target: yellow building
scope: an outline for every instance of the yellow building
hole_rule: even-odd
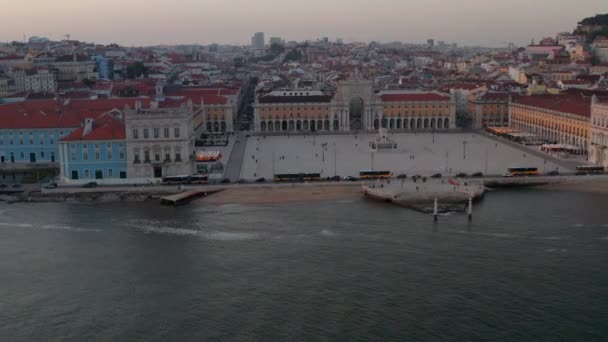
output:
[[[484,94],[473,98],[469,100],[469,106],[468,110],[473,120],[473,128],[500,127],[509,127],[509,115],[508,111],[509,93],[505,92],[488,92]]]
[[[589,155],[589,160],[590,162],[600,166],[608,167],[608,102],[605,101],[601,102],[594,97],[592,100],[591,113],[591,143]]]
[[[539,95],[523,96],[512,99],[509,106],[511,127],[523,131],[535,134],[542,140],[553,143],[566,144],[577,147],[581,154],[586,154],[589,148],[590,130],[591,97],[578,92],[572,92],[555,95]]]
[[[407,91],[393,91],[374,93],[368,81],[344,81],[333,96],[319,91],[275,91],[258,98],[254,107],[254,131],[259,132],[302,132],[335,131],[345,132],[385,128],[391,131],[442,130],[455,128],[455,102],[451,96],[437,92]]]

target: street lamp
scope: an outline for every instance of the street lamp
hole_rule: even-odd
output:
[[[465,141],[467,140],[463,141],[463,159],[466,159],[466,147],[467,141]]]

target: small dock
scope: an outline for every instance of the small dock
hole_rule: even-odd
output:
[[[442,205],[442,211],[446,210],[450,207],[459,207],[468,203],[469,199],[475,200],[484,196],[485,188],[482,183],[478,182],[466,184],[452,184],[435,180],[430,180],[424,183],[420,182],[415,183],[409,180],[404,180],[396,182],[364,185],[362,190],[364,195],[370,198],[425,212],[433,209],[433,204],[436,199]]]
[[[163,205],[174,206],[178,206],[186,204],[193,200],[213,194],[221,191],[224,189],[209,190],[205,190],[195,189],[193,190],[185,191],[177,194],[166,196],[160,198],[160,203]]]

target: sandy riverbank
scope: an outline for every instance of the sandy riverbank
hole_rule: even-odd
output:
[[[293,202],[328,201],[354,199],[361,197],[361,184],[350,184],[348,185],[322,185],[300,186],[274,186],[252,187],[240,187],[228,188],[223,191],[201,199],[196,203],[209,204],[269,204]]]

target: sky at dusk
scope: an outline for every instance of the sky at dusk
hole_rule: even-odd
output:
[[[395,41],[421,43],[430,38],[467,45],[505,46],[510,42],[522,45],[545,36],[554,36],[556,32],[571,31],[580,19],[600,13],[608,13],[608,0],[418,0],[208,0],[32,0],[26,1],[0,0],[0,42],[18,40],[35,35],[59,40],[69,33],[72,39],[105,44],[115,42],[127,46],[136,45],[212,43],[249,44],[253,32],[264,31],[267,37],[278,36],[288,40],[312,40],[325,36],[331,39],[342,38],[347,42],[376,40],[382,42]]]

